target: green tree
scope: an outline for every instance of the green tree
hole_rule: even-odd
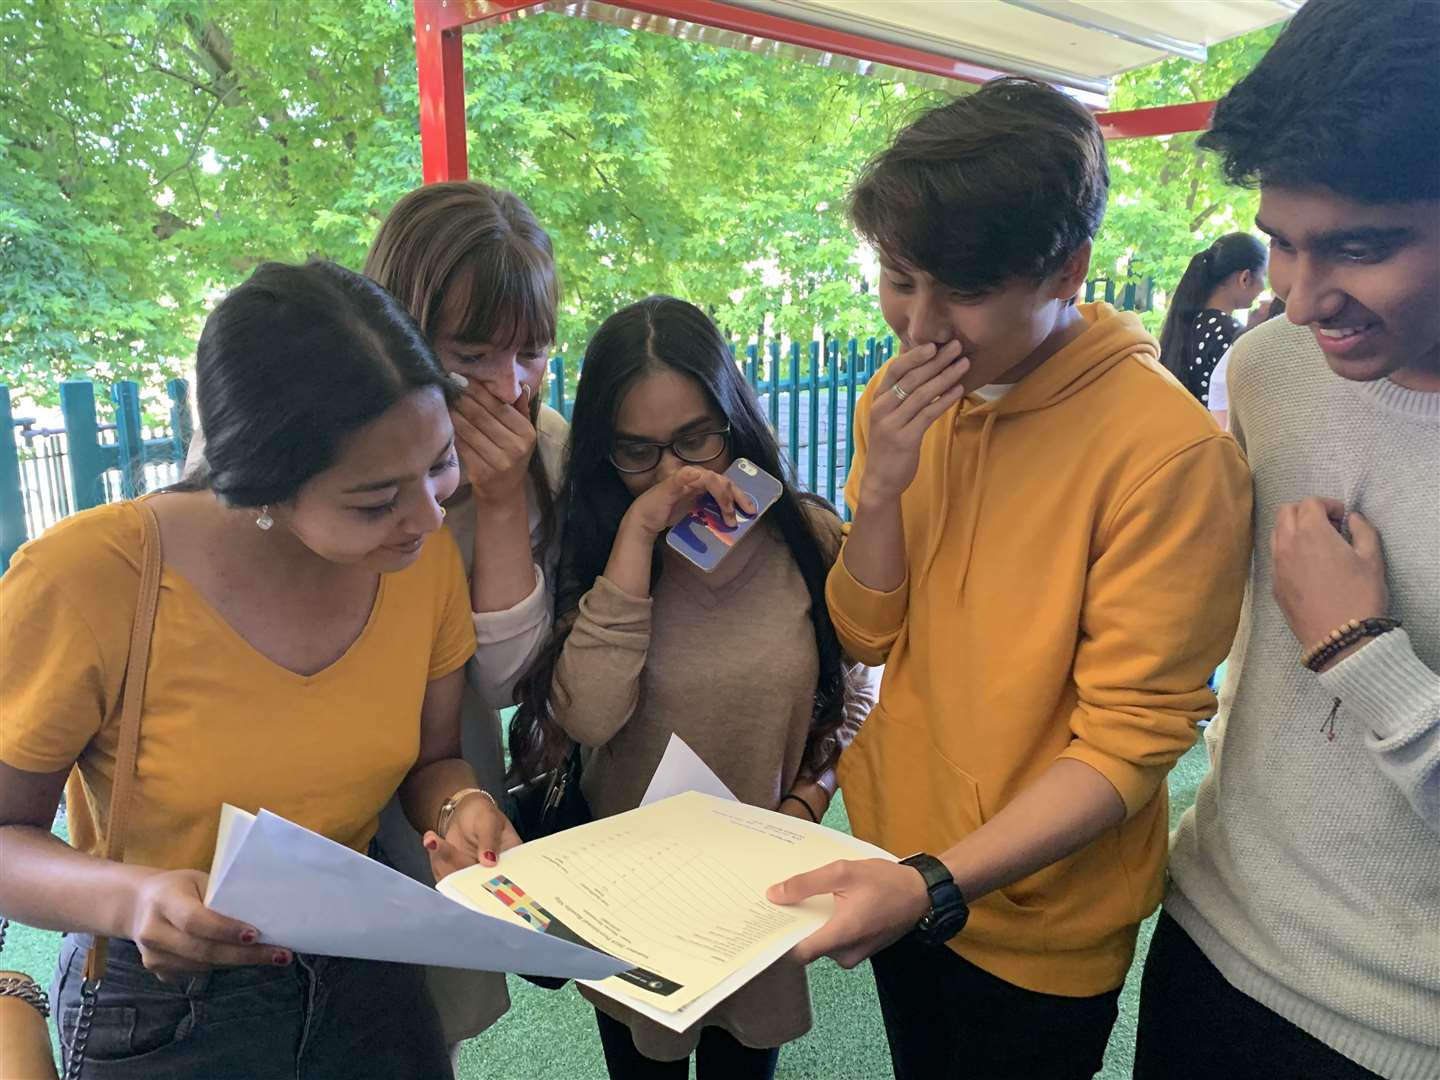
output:
[[[1224,233],[1252,229],[1258,198],[1257,193],[1233,187],[1225,180],[1217,157],[1196,147],[1197,133],[1110,142],[1111,194],[1106,221],[1095,250],[1094,272],[1122,279],[1152,277],[1158,290],[1173,290],[1192,256]],[[1112,109],[1130,109],[1219,98],[1254,66],[1282,29],[1278,25],[1211,47],[1206,64],[1176,58],[1121,76],[1112,95]],[[1143,317],[1156,330],[1164,315],[1163,307]]]
[[[353,261],[354,241],[339,244],[325,229],[324,211],[354,181],[356,149],[383,130],[390,110],[404,109],[413,129],[413,105],[387,92],[391,65],[406,58],[407,26],[396,5],[380,0],[314,5],[178,2],[155,4],[34,0],[0,8],[0,310],[0,373],[29,397],[48,403],[58,380],[76,373],[155,380],[185,365],[207,299],[263,259],[335,253]]]
[[[0,377],[33,401],[53,402],[57,380],[75,374],[139,378],[151,385],[186,366],[206,306],[260,261],[325,256],[357,268],[383,215],[421,177],[412,5],[406,0],[97,0],[0,0]],[[669,291],[703,304],[740,340],[761,329],[807,339],[816,325],[860,336],[883,329],[843,211],[846,190],[856,171],[906,116],[944,95],[768,56],[722,49],[551,13],[495,25],[465,37],[471,174],[521,193],[554,236],[565,293],[559,345],[572,353],[611,310],[651,291]],[[1114,198],[1096,263],[1171,283],[1198,242],[1249,221],[1251,197],[1224,187],[1214,162],[1194,151],[1193,136],[1113,144]],[[1217,96],[1259,56],[1273,32],[1216,47],[1207,66],[1173,61],[1121,79],[1117,108]]]
[[[59,379],[77,373],[156,380],[185,366],[206,305],[260,261],[325,256],[357,267],[384,213],[420,179],[418,111],[410,4],[395,0],[295,4],[273,0],[172,0],[166,3],[32,1],[0,10],[0,374],[24,394],[49,402]],[[843,214],[844,189],[854,171],[917,98],[900,85],[555,15],[542,15],[465,36],[472,175],[519,191],[555,236],[566,297],[561,342],[572,349],[614,308],[650,291],[667,290],[706,304],[736,334],[749,333],[769,316],[773,330],[805,334],[817,323],[869,331],[878,325]]]

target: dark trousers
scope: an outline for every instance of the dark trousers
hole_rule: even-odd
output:
[[[1251,1080],[1370,1080],[1376,1076],[1305,1032],[1244,993],[1233,987],[1174,919],[1162,911],[1143,970],[1134,1073],[1135,1080]]]
[[[773,1080],[779,1055],[779,1048],[761,1049],[747,1047],[722,1028],[706,1027],[695,1052],[697,1080]],[[628,1026],[597,1010],[596,1015],[610,1080],[689,1080],[689,1057],[671,1061],[658,1061],[645,1056],[636,1048]]]
[[[289,967],[222,968],[178,982],[164,983],[144,968],[134,943],[112,938],[108,964],[99,991],[82,1071],[88,1080],[453,1080],[449,1056],[420,967],[300,954]],[[72,1046],[81,1007],[81,988],[88,936],[65,935],[51,997],[62,1045]]]
[[[1119,989],[1083,999],[1024,990],[976,967],[950,950],[906,938],[871,958],[896,1080],[1087,1080],[1101,1069],[1109,1034],[1116,1018]]]

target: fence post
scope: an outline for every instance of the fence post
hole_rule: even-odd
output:
[[[180,475],[183,476],[189,448],[193,438],[193,425],[188,396],[188,383],[183,379],[176,378],[168,381],[167,391],[172,403],[170,412],[171,426],[171,434]]]
[[[798,481],[799,469],[799,415],[801,350],[799,342],[792,340],[790,351],[789,404],[789,423],[788,438],[791,468],[795,471]]]
[[[852,337],[849,342],[849,349],[846,379],[847,410],[846,415],[847,432],[846,437],[846,468],[847,480],[854,454],[855,442],[855,425],[854,421],[857,396],[857,368],[860,362],[858,351],[858,341]],[[869,347],[873,353],[873,338]],[[848,506],[845,511],[848,520]]]
[[[778,340],[771,340],[769,351],[769,370],[767,382],[769,421],[771,428],[775,433],[778,441],[779,433],[779,397],[780,375],[780,346]]]
[[[552,356],[550,363],[551,378],[550,383],[550,407],[568,420],[568,415],[565,409],[565,395],[564,391],[565,371],[565,361],[563,355]]]
[[[60,405],[63,417],[70,463],[72,504],[73,511],[77,512],[97,506],[106,501],[103,485],[105,458],[99,439],[93,383],[87,380],[64,380],[60,386]]]
[[[747,380],[754,391],[758,392],[758,345],[749,345],[746,349],[746,363],[745,368]]]
[[[111,395],[116,414],[118,461],[121,478],[121,498],[132,499],[144,493],[145,485],[143,472],[144,454],[138,382],[123,379],[112,386]]]
[[[0,385],[0,573],[7,569],[13,553],[27,540],[23,497],[20,480],[19,462],[15,438],[15,428],[9,387]]]
[[[810,404],[808,420],[808,440],[810,452],[807,490],[813,494],[818,494],[818,466],[820,453],[819,438],[819,369],[821,353],[821,344],[812,340],[809,345],[809,355],[810,367],[808,379],[808,393]]]
[[[828,425],[826,480],[826,497],[834,506],[836,491],[836,470],[838,466],[838,422],[840,342],[837,337],[831,341],[827,350],[828,400]]]

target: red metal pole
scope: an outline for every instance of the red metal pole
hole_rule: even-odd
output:
[[[468,173],[464,95],[461,27],[443,28],[442,15],[449,14],[442,0],[414,0],[416,53],[418,72],[423,178],[425,184],[466,178]]]
[[[1207,130],[1217,102],[1213,100],[1183,104],[1096,114],[1096,118],[1106,139],[1110,140],[1157,136]]]

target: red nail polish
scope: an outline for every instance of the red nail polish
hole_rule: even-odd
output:
[[[253,944],[258,940],[258,934],[252,929],[247,929],[242,932],[240,936],[241,943],[248,945]]]
[[[481,853],[483,860],[489,863],[493,863],[497,861],[497,854],[493,851],[488,850]]]
[[[272,963],[276,966],[286,966],[291,963],[292,957],[289,951],[285,950],[277,950],[272,956]]]
[[[428,838],[423,841],[423,846],[428,850],[433,852],[438,849],[438,841],[432,838]]]

